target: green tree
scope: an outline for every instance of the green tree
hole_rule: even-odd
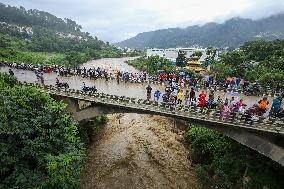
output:
[[[0,152],[1,156],[0,165],[0,188],[78,188],[79,178],[85,151],[78,135],[77,126],[74,121],[66,111],[66,105],[56,102],[48,95],[35,88],[18,86],[15,78],[4,74],[0,74],[0,147]]]
[[[196,56],[200,58],[203,54],[201,51],[196,51],[190,56],[192,57]]]
[[[263,188],[263,186],[267,186],[269,188],[278,189],[282,188],[283,182],[283,167],[250,149],[218,133],[191,123],[188,131],[186,134],[186,138],[190,144],[191,157],[195,165],[197,176],[200,183],[206,187],[203,188],[220,188],[224,189],[239,188]],[[246,177],[247,182],[243,182]]]
[[[215,76],[217,80],[225,79],[226,78],[233,75],[233,67],[230,65],[222,63],[214,63],[216,64],[212,64],[210,69],[210,73]]]
[[[131,61],[128,61],[127,63],[132,66],[140,70],[143,70],[152,75],[158,74],[157,73],[158,70],[163,70],[167,72],[171,72],[170,71],[175,69],[175,66],[171,64],[171,63],[168,59],[162,58],[158,56],[152,56],[148,57],[141,57]]]
[[[233,66],[239,65],[239,64],[243,63],[246,59],[245,60],[245,56],[244,52],[243,52],[239,50],[236,50],[228,52],[227,53],[221,56],[221,62],[226,63],[224,64],[229,64]]]
[[[185,56],[186,53],[185,52],[180,50],[178,53],[178,57],[176,59],[176,65],[179,67],[185,67],[187,63],[187,58]]]

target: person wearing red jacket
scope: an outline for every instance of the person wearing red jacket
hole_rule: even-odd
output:
[[[163,76],[161,72],[159,75],[159,81],[162,82],[163,82]]]
[[[198,105],[199,107],[204,108],[206,105],[206,95],[204,91],[203,90],[199,96],[199,100]]]
[[[175,79],[175,74],[172,70],[171,76],[171,80]]]
[[[166,81],[167,75],[165,72],[163,75],[163,81]]]

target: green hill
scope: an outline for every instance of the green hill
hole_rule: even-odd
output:
[[[53,54],[61,54],[64,56],[56,56],[60,64],[78,64],[93,59],[107,57],[105,58],[114,57],[121,57],[123,52],[115,47],[96,38],[98,37],[93,37],[87,32],[81,32],[82,26],[78,24],[74,21],[68,18],[64,19],[59,18],[47,12],[36,10],[27,10],[23,7],[19,7],[7,6],[1,3],[0,4],[0,60],[4,60],[11,61],[10,57],[14,54],[21,56],[22,51],[31,52],[43,52]],[[26,61],[20,58],[19,57],[18,62],[24,62]],[[29,63],[37,63],[31,59]]]
[[[141,33],[134,37],[116,44],[115,45],[122,47],[126,47],[142,49],[147,48],[171,48],[180,47],[201,46],[206,47],[210,46],[221,47],[238,47],[242,44],[247,41],[258,39],[272,40],[277,39],[284,39],[284,13],[261,19],[257,20],[238,18],[233,18],[229,20],[222,24],[218,24],[213,22],[200,26],[196,25],[187,27],[183,29],[179,28],[172,28],[148,32]]]

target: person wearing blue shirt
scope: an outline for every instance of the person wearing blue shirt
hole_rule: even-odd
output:
[[[155,101],[159,101],[159,100],[161,93],[159,90],[156,90],[154,94],[154,99]]]

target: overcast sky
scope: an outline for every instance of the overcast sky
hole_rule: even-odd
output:
[[[280,12],[284,12],[284,0],[0,0],[1,3],[25,7],[27,9],[37,9],[46,11],[62,18],[70,18],[83,26],[83,31],[87,31],[105,41],[116,42],[132,37],[141,32],[172,27],[184,27],[196,24],[203,24],[211,21],[222,22],[229,18],[237,16],[255,19],[272,15]]]

